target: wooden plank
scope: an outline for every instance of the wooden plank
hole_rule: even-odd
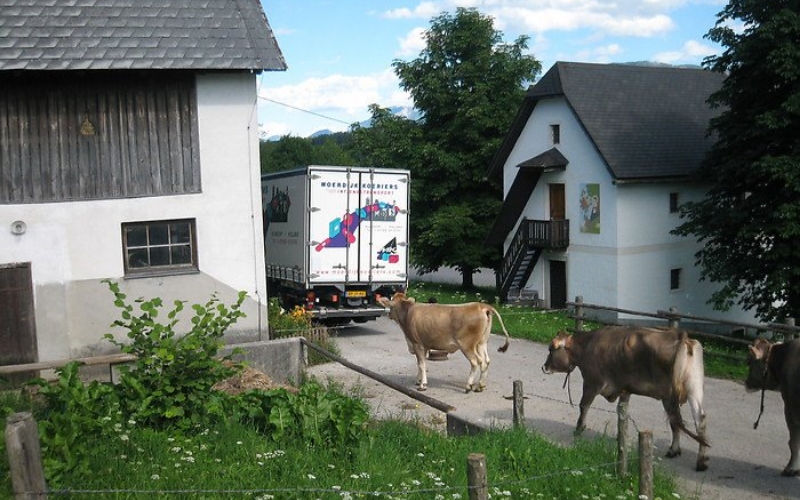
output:
[[[9,365],[0,366],[0,375],[12,374],[31,371],[37,371],[60,368],[71,362],[75,361],[84,366],[111,365],[133,362],[138,358],[134,355],[124,353],[71,359],[64,359],[33,363]]]

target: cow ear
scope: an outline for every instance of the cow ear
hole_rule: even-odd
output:
[[[382,297],[378,297],[377,300],[381,305],[385,307],[389,307],[390,305],[390,301],[386,297],[380,296]]]
[[[412,304],[415,303],[415,298],[411,297],[408,297],[406,298],[407,302],[412,303]]]
[[[572,347],[573,339],[572,335],[566,335],[566,332],[563,333],[565,334],[564,341],[564,346],[566,349],[570,349]]]

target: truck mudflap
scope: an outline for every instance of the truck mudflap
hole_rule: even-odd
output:
[[[312,318],[322,320],[332,318],[367,318],[374,319],[388,314],[388,310],[382,307],[345,308],[340,309],[336,308],[318,307],[310,311]]]

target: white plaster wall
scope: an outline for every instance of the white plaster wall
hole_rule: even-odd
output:
[[[104,348],[105,341],[99,340],[118,315],[106,286],[99,282],[105,278],[121,281],[132,297],[160,297],[168,304],[177,299],[203,303],[215,292],[224,303],[233,303],[239,290],[247,291],[246,318],[239,321],[236,330],[260,333],[266,338],[266,291],[263,254],[255,81],[254,74],[202,74],[197,81],[202,194],[180,196],[0,206],[0,263],[31,262],[35,299],[36,325],[40,360],[57,359]],[[174,219],[196,218],[199,274],[156,278],[124,279],[121,224],[125,222]],[[9,228],[14,220],[26,221],[27,231],[21,235],[11,235]]]

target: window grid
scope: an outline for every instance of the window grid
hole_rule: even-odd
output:
[[[194,220],[174,220],[172,221],[162,221],[140,222],[123,224],[123,242],[126,274],[132,275],[179,272],[197,270],[195,227]]]

